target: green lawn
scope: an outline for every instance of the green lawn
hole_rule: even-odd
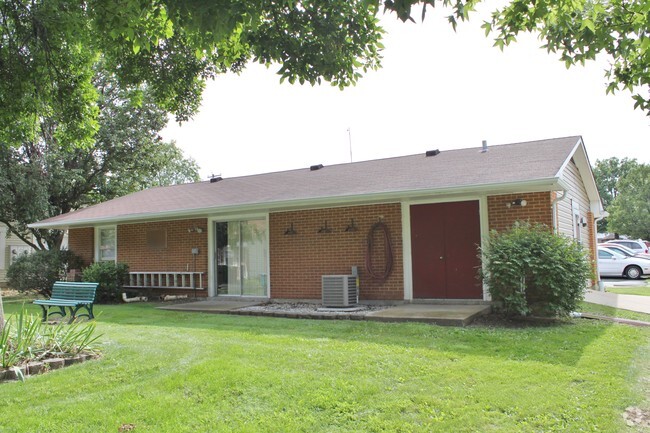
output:
[[[650,284],[645,286],[623,287],[608,287],[606,290],[607,292],[621,294],[635,295],[646,296],[650,296]]]
[[[99,306],[98,329],[102,334],[103,358],[18,382],[0,384],[0,432],[117,432],[121,425],[134,424],[134,432],[590,432],[637,432],[625,425],[621,415],[626,406],[650,407],[638,376],[648,369],[649,329],[580,319],[558,326],[512,328],[450,328],[419,324],[395,324],[351,321],[316,321],[159,311],[146,304]],[[7,312],[17,311],[18,303],[5,304]]]

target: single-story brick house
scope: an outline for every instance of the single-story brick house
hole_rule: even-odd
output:
[[[318,165],[302,169],[154,188],[35,223],[34,227],[68,229],[70,248],[87,262],[108,260],[128,263],[132,274],[131,286],[140,287],[170,287],[182,292],[178,287],[199,287],[206,296],[250,296],[277,299],[321,299],[321,276],[350,274],[353,266],[359,267],[360,300],[474,299],[487,301],[490,297],[475,275],[479,262],[476,246],[483,242],[490,230],[507,230],[517,219],[542,223],[582,242],[595,258],[595,221],[604,214],[582,138],[578,136],[529,142],[453,150],[329,166]],[[372,233],[373,247],[368,247],[369,232],[378,221],[387,229],[391,250],[381,229]],[[384,278],[374,278],[371,274],[383,273],[391,265]]]

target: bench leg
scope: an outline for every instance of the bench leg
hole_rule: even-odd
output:
[[[93,308],[93,304],[83,304],[77,306],[73,309],[74,308],[70,307],[69,306],[71,315],[70,323],[71,323],[78,317],[84,317],[82,316],[88,317],[88,320],[93,320],[94,318]],[[85,313],[77,314],[82,307],[86,309],[87,313]]]
[[[39,305],[42,309],[42,322],[46,322],[47,320],[48,315],[48,311],[49,307],[47,308],[43,305]]]

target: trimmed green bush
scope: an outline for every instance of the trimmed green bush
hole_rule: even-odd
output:
[[[104,262],[97,262],[87,267],[83,271],[83,280],[87,282],[94,282],[99,283],[96,294],[96,302],[103,303],[118,302],[120,298],[123,286],[129,279],[129,269],[128,265],[124,263]]]
[[[73,269],[81,267],[81,259],[72,252],[65,250],[40,250],[32,253],[19,256],[13,264],[8,268],[7,273],[8,284],[12,288],[20,291],[35,290],[40,294],[44,296],[50,296],[52,286],[55,281],[64,280],[68,269]]]
[[[579,244],[566,236],[553,234],[547,226],[516,222],[510,231],[498,233],[493,231],[486,246],[480,250],[483,266],[479,274],[487,285],[493,300],[502,303],[503,312],[509,315],[524,315],[566,316],[577,309],[579,302],[583,299],[586,282],[592,275],[586,250]]]

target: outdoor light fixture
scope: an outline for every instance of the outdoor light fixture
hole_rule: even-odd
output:
[[[524,199],[518,198],[514,200],[506,203],[506,207],[509,208],[514,207],[512,206],[519,207],[524,207],[527,205],[527,201]]]
[[[587,221],[585,217],[581,217],[580,220],[580,224],[582,227],[586,227],[587,225]]]
[[[196,226],[191,227],[187,229],[188,233],[203,233],[204,229],[195,225]]]

